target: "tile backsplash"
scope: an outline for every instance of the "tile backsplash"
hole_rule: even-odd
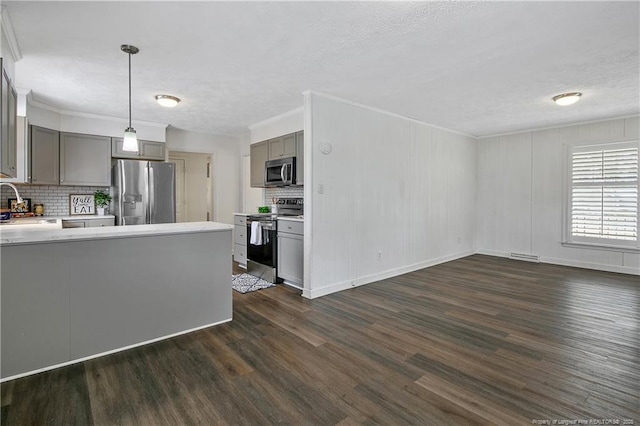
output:
[[[264,205],[269,206],[272,204],[272,198],[304,198],[304,186],[288,186],[286,187],[265,188],[265,192]]]
[[[69,194],[92,194],[97,190],[101,189],[108,193],[109,187],[77,186],[38,185],[16,185],[18,191],[22,197],[31,199],[31,204],[40,203],[44,205],[44,216],[65,216],[69,215]],[[1,193],[1,201],[0,206],[3,208],[8,208],[8,198],[15,198],[15,194],[12,189],[6,186],[2,186]]]

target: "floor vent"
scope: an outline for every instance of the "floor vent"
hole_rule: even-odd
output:
[[[510,259],[532,262],[536,263],[540,263],[539,255],[535,255],[518,253],[511,252],[509,256]]]

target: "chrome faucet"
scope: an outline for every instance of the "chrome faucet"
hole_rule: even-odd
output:
[[[6,185],[12,188],[15,193],[16,197],[16,203],[18,204],[22,204],[24,201],[22,197],[20,196],[16,187],[16,186],[10,183],[0,182],[0,186],[5,185]]]

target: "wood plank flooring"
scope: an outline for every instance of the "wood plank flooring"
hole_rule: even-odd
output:
[[[1,425],[258,425],[279,424],[302,425],[460,425],[471,424],[530,425],[543,420],[584,420],[596,424],[640,424],[640,278],[633,276],[538,264],[476,255],[314,300],[305,300],[297,291],[281,286],[243,295],[235,292],[233,322],[123,352],[1,384]]]

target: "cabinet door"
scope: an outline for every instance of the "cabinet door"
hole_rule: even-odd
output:
[[[139,147],[139,151],[137,152],[124,151],[122,148],[123,144],[123,138],[112,138],[111,147],[111,156],[114,158],[165,161],[165,144],[161,142],[138,140]]]
[[[278,276],[302,288],[303,280],[303,264],[304,238],[300,235],[278,232],[278,265],[277,270]]]
[[[303,185],[304,177],[304,134],[302,131],[296,133],[296,185]]]
[[[60,185],[110,186],[111,148],[111,139],[108,137],[89,135],[68,133],[60,133]]]
[[[146,141],[139,141],[140,145],[140,158],[147,160],[152,160],[165,161],[165,143],[160,142]]]
[[[12,178],[17,176],[16,163],[16,117],[16,101],[17,97],[14,90],[11,88],[9,78],[3,67],[1,72],[0,101],[0,118],[1,122],[0,127],[0,142],[1,146],[0,153],[0,176]]]
[[[66,229],[67,228],[82,228],[86,227],[86,222],[83,220],[66,220],[66,219],[62,221],[62,227]]]
[[[295,134],[288,135],[269,140],[269,158],[270,160],[290,157],[294,157],[296,154],[296,143]]]
[[[31,156],[31,173],[28,179],[30,183],[37,184],[59,185],[59,132],[54,130],[31,126],[30,134],[31,140],[31,146],[30,150]]]
[[[269,157],[269,141],[264,141],[259,143],[253,144],[250,147],[251,179],[251,187],[265,187],[264,183],[265,163]]]
[[[114,226],[115,224],[115,218],[93,218],[91,219],[87,219],[83,222],[85,222],[85,227],[95,227]]]

